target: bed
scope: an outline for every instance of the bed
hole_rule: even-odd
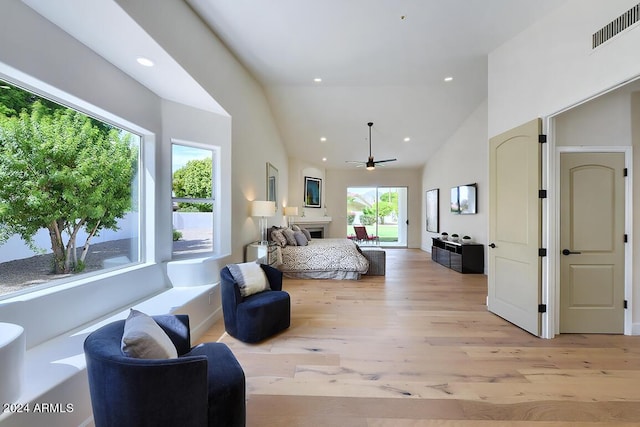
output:
[[[278,267],[287,278],[319,279],[358,280],[360,276],[368,271],[369,262],[362,254],[357,245],[349,239],[329,238],[325,239],[315,239],[309,240],[307,245],[302,246],[294,245],[276,246],[276,257],[278,261]]]

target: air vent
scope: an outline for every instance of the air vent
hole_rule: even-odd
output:
[[[640,19],[640,3],[639,3],[592,35],[592,49],[596,48],[638,22]]]

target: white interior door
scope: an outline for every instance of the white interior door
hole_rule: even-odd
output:
[[[537,119],[490,139],[489,167],[490,171],[490,215],[488,261],[488,309],[534,335],[541,336],[541,325],[539,307],[541,296],[541,262],[539,254],[541,239],[541,202],[539,196],[541,177],[541,150],[539,140],[541,129],[541,120]]]

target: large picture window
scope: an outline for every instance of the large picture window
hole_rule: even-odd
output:
[[[213,252],[214,203],[214,169],[216,162],[216,150],[195,144],[179,143],[173,142],[172,147],[172,186],[173,230],[173,256]]]
[[[141,139],[138,135],[22,89],[12,84],[0,81],[0,297],[66,282],[91,273],[130,265],[141,261],[140,236],[139,178]]]

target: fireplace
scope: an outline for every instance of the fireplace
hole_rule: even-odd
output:
[[[328,231],[327,227],[331,221],[331,217],[320,217],[316,218],[308,217],[297,217],[294,221],[295,224],[309,231],[310,234],[313,239],[319,239],[324,238],[328,235]]]
[[[319,239],[324,238],[324,227],[315,227],[305,226],[305,227],[310,234],[313,239]]]

